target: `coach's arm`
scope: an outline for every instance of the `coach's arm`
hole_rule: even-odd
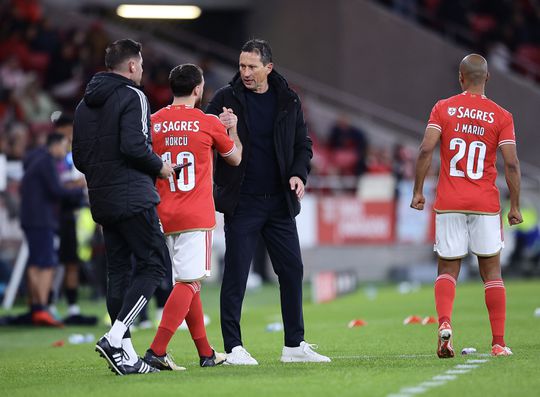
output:
[[[149,135],[150,133],[147,122],[146,108],[142,105],[146,98],[140,97],[134,93],[128,91],[128,95],[123,100],[124,109],[120,121],[120,150],[124,156],[126,156],[137,169],[153,177],[157,176],[165,179],[173,173],[171,166],[165,162],[153,152],[150,142]]]

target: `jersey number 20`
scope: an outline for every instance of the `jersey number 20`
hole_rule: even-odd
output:
[[[178,190],[183,192],[187,192],[192,190],[195,186],[195,158],[192,152],[180,152],[176,157],[175,164],[182,164],[191,163],[190,165],[182,168],[177,179],[174,175],[169,178],[169,183],[171,192],[175,192]],[[161,157],[164,162],[172,163],[172,156],[171,152],[164,152]]]
[[[453,138],[450,142],[450,150],[458,150],[457,152],[450,161],[450,176],[459,177],[465,177],[465,172],[457,168],[457,163],[467,155],[466,175],[471,179],[477,180],[482,178],[484,170],[484,163],[486,152],[486,144],[480,141],[475,141],[471,142],[467,151],[467,145],[466,141],[460,138]]]

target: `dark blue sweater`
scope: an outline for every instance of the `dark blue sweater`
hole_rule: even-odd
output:
[[[270,87],[265,93],[259,94],[246,90],[246,103],[250,146],[247,161],[247,165],[245,174],[241,189],[241,193],[256,194],[272,194],[277,193],[283,190],[275,149],[274,136],[274,125],[277,112],[277,96],[273,87]]]
[[[78,188],[74,189],[65,189],[61,184],[54,159],[46,148],[42,147],[29,152],[25,157],[24,162],[24,174],[21,185],[21,210],[20,219],[22,228],[48,228],[57,229],[58,225],[59,207],[62,199],[77,201],[82,200],[83,194],[82,189]]]

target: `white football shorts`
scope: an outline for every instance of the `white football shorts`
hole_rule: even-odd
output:
[[[173,282],[188,282],[200,280],[210,276],[211,271],[212,231],[191,231],[167,236],[166,240],[170,255],[172,264],[172,270]]]
[[[457,259],[465,257],[468,253],[469,249],[474,254],[481,257],[486,257],[493,256],[499,253],[504,246],[501,218],[499,214],[495,215],[467,214],[463,213],[436,213],[436,235],[434,249],[442,259]]]

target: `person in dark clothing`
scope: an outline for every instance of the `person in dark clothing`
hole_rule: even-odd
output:
[[[81,201],[83,196],[82,188],[66,189],[62,186],[56,167],[56,161],[66,156],[68,141],[62,134],[53,133],[47,136],[47,144],[45,148],[41,147],[29,152],[24,160],[24,174],[21,185],[21,212],[20,219],[29,249],[28,267],[27,271],[31,304],[31,312],[32,322],[37,325],[62,326],[62,322],[56,321],[47,310],[47,305],[54,275],[58,260],[54,245],[54,238],[58,228],[59,211],[62,200],[68,200],[74,203]]]
[[[79,272],[81,263],[78,252],[78,246],[76,222],[76,212],[84,203],[73,203],[68,200],[63,200],[60,211],[59,222],[59,231],[60,245],[58,251],[59,262],[64,266],[64,293],[68,306],[67,311],[67,315],[63,320],[64,324],[69,325],[95,325],[97,322],[97,316],[85,316],[81,314],[78,302]],[[63,111],[54,121],[55,131],[65,136],[69,144],[68,154],[62,159],[57,162],[57,167],[61,181],[65,187],[70,188],[78,187],[85,188],[86,184],[83,174],[74,167],[71,149],[73,136],[73,117]],[[57,285],[57,291],[53,293],[51,298],[53,302],[58,299],[59,293]]]
[[[167,178],[173,174],[173,169],[152,151],[152,143],[150,129],[150,112],[146,95],[137,87],[141,84],[142,68],[141,44],[129,39],[117,40],[106,48],[105,62],[108,72],[97,73],[88,84],[83,100],[77,106],[74,125],[73,154],[74,164],[86,177],[92,217],[98,223],[102,225],[107,259],[107,307],[113,326],[96,344],[96,349],[106,360],[113,371],[118,375],[157,372],[139,358],[132,345],[129,328],[166,274],[166,267],[171,264],[156,210],[160,198],[154,185],[156,177]],[[130,257],[133,253],[136,260],[136,266],[132,277]]]
[[[312,154],[312,144],[307,132],[299,97],[288,85],[285,79],[273,69],[271,49],[266,41],[256,39],[248,41],[243,47],[239,59],[239,71],[228,85],[217,91],[207,108],[207,112],[218,115],[228,129],[233,113],[238,117],[238,134],[244,146],[243,158],[239,167],[231,167],[218,157],[216,163],[214,192],[216,209],[225,214],[225,231],[226,247],[224,271],[220,302],[222,331],[228,364],[239,365],[258,365],[257,361],[243,347],[240,328],[241,311],[249,269],[259,234],[263,237],[280,284],[282,313],[285,335],[285,343],[281,358],[281,362],[326,362],[331,360],[313,351],[312,346],[304,341],[304,330],[302,300],[303,267],[295,219],[300,211],[300,203],[309,171]]]

